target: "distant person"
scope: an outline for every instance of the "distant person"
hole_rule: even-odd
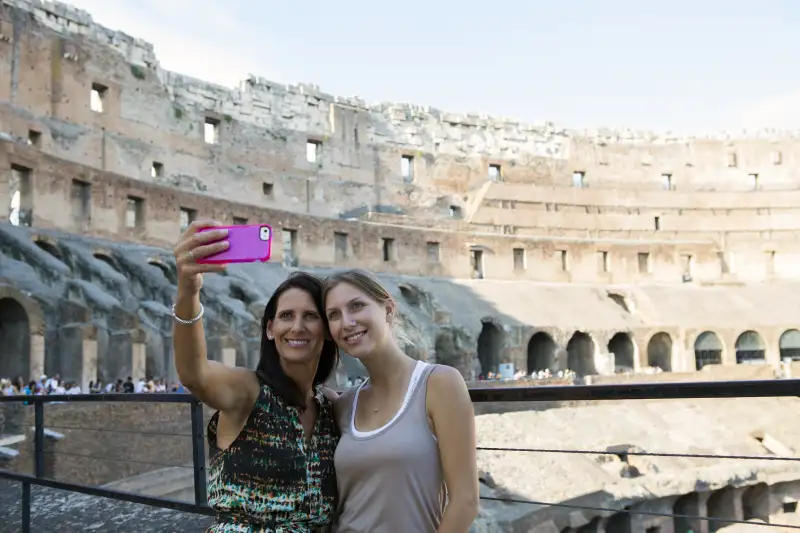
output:
[[[478,511],[479,483],[477,468],[474,411],[464,379],[455,368],[430,364],[410,358],[400,347],[392,326],[398,319],[396,305],[387,290],[369,273],[359,270],[350,270],[332,276],[325,283],[325,305],[331,336],[342,349],[362,362],[370,375],[366,381],[342,394],[336,403],[338,424],[342,435],[335,456],[340,505],[334,532],[341,533],[405,532],[422,533],[467,533]]]
[[[203,273],[223,271],[224,266],[198,264],[195,260],[225,249],[224,230],[197,233],[203,226],[219,226],[214,222],[193,222],[181,237],[174,250],[178,268],[178,290],[173,312],[175,323],[173,337],[176,368],[181,382],[199,399],[216,410],[208,425],[207,437],[210,450],[210,466],[208,476],[208,504],[218,512],[209,533],[303,532],[308,533],[329,532],[337,502],[334,453],[338,438],[332,403],[337,395],[322,386],[338,363],[338,348],[327,336],[327,324],[322,305],[322,282],[311,274],[295,272],[277,288],[267,304],[261,322],[261,356],[256,370],[227,366],[208,359],[202,318],[203,310],[199,297]]]

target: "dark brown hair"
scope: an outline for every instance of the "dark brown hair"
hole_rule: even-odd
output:
[[[323,289],[323,282],[318,278],[305,272],[294,272],[283,282],[279,285],[266,305],[261,322],[261,336],[260,359],[256,369],[256,373],[259,379],[271,386],[286,403],[301,410],[305,409],[305,399],[302,392],[296,382],[285,374],[280,364],[280,359],[275,342],[267,337],[267,324],[276,317],[279,297],[289,289],[296,288],[302,290],[309,294],[317,309],[324,324],[324,334],[328,332],[328,321],[324,310]],[[314,386],[326,382],[338,364],[339,358],[339,351],[335,342],[326,336],[316,373],[313,382]]]

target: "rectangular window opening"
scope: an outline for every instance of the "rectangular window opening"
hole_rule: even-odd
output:
[[[655,216],[654,219],[654,227],[655,231],[660,231],[660,218],[659,216]]]
[[[512,252],[513,254],[513,266],[515,271],[522,271],[526,269],[526,254],[524,248],[514,248]]]
[[[264,182],[263,184],[262,182],[262,191],[263,195],[269,198],[273,198],[274,187],[272,183],[268,182]]]
[[[480,279],[484,279],[484,258],[482,250],[471,250],[471,263],[473,274],[473,278]]]
[[[437,242],[427,242],[426,245],[427,263],[440,263],[440,244]]]
[[[30,145],[39,148],[41,145],[41,132],[34,130],[29,130],[28,135],[28,145]]]
[[[560,267],[561,271],[568,271],[569,269],[568,255],[567,250],[556,250],[556,254],[560,263]]]
[[[665,173],[661,175],[662,190],[673,190],[672,176],[671,174]]]
[[[71,187],[71,211],[73,219],[78,225],[82,225],[88,222],[90,216],[91,196],[91,184],[81,180],[73,179]]]
[[[321,146],[321,142],[316,140],[308,140],[306,144],[306,158],[309,163],[317,163],[320,158]]]
[[[394,238],[383,238],[382,240],[383,262],[390,262],[395,260],[394,249]]]
[[[748,183],[751,190],[758,190],[759,188],[759,175],[756,173],[752,173],[748,174]]]
[[[248,218],[232,216],[233,225],[236,226],[243,226],[247,225],[249,221]]]
[[[91,88],[90,99],[90,107],[93,112],[100,113],[104,112],[106,96],[107,96],[108,88],[100,83],[93,83]]]
[[[183,232],[187,229],[190,224],[196,220],[196,210],[182,207],[180,210],[180,224],[181,232]]]
[[[585,184],[585,171],[574,171],[572,177],[572,186],[578,188],[583,188]]]
[[[211,117],[206,117],[204,123],[204,139],[205,143],[210,144],[218,144],[220,136],[220,122],[218,119]]]
[[[451,218],[460,219],[462,216],[462,212],[461,207],[453,205],[452,204],[449,208],[449,213]]]
[[[606,273],[610,272],[609,255],[608,251],[599,251],[597,256],[598,264],[598,268],[599,272]]]
[[[297,251],[297,230],[284,228],[282,231],[283,255],[283,262],[284,266],[297,267],[299,263]]]
[[[346,261],[348,257],[348,233],[334,232],[335,255],[335,259],[337,262]]]
[[[126,219],[126,228],[138,229],[142,227],[143,223],[143,217],[144,199],[133,196],[128,196],[127,200]]]
[[[649,274],[651,271],[650,254],[647,252],[638,252],[638,265],[639,273],[644,274]]]
[[[162,178],[164,174],[164,167],[162,163],[154,161],[151,166],[151,178]]]
[[[33,196],[32,181],[32,169],[17,165],[11,165],[9,188],[10,198],[9,221],[12,225],[28,227],[32,225]]]
[[[488,176],[490,181],[497,182],[502,180],[502,170],[501,165],[497,164],[489,164],[488,169]]]
[[[414,180],[414,157],[409,155],[402,155],[401,158],[401,176],[405,181],[410,182]]]

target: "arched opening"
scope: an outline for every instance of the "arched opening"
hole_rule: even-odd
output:
[[[622,512],[614,515],[610,518],[605,529],[607,532],[622,533],[632,533],[632,525],[631,514],[628,512]]]
[[[555,364],[556,344],[552,338],[546,332],[538,332],[529,339],[527,350],[527,374],[542,370],[547,370],[556,371]]]
[[[490,372],[498,372],[501,351],[504,343],[504,335],[500,327],[490,322],[483,322],[482,330],[478,338],[478,358],[480,363],[482,375],[486,376]]]
[[[240,287],[236,285],[232,284],[229,287],[229,296],[234,299],[238,300],[244,303],[246,306],[251,304],[252,300],[244,290]]]
[[[722,344],[717,335],[709,330],[700,334],[697,338],[694,344],[695,359],[697,370],[701,370],[704,366],[708,365],[721,364],[722,360]]]
[[[746,331],[737,338],[735,345],[737,364],[765,364],[765,345],[759,334],[754,331]]]
[[[64,262],[63,255],[57,246],[43,239],[38,239],[34,241],[38,248],[52,256],[62,262]]]
[[[703,522],[699,506],[699,496],[697,492],[692,492],[681,497],[676,501],[673,507],[673,515],[675,515],[673,519],[674,533],[685,533],[698,532],[702,530]]]
[[[660,368],[663,372],[671,372],[672,341],[670,335],[664,332],[659,332],[651,337],[648,343],[647,351],[648,357],[648,366]]]
[[[30,379],[30,326],[29,317],[23,306],[16,300],[12,298],[1,298],[0,303],[0,345],[2,349],[0,353],[0,376],[12,379],[20,376],[25,380]]]
[[[784,332],[781,336],[779,340],[780,359],[785,362],[795,361],[800,360],[800,331],[795,329],[791,329]]]
[[[158,261],[148,261],[149,265],[157,268],[170,283],[170,284],[175,285],[177,281],[177,278],[174,272],[166,265]]]
[[[102,253],[94,253],[94,257],[99,260],[106,264],[115,271],[119,271],[115,261],[111,257],[106,254]]]
[[[401,284],[398,287],[402,297],[408,304],[414,307],[418,307],[420,305],[421,301],[419,290],[415,288],[408,285]]]
[[[769,486],[765,483],[760,483],[749,487],[742,493],[742,505],[744,520],[758,519],[769,523],[770,509],[770,493]]]
[[[568,369],[575,372],[579,376],[593,375],[597,374],[594,358],[595,347],[594,342],[588,334],[579,331],[574,333],[567,345],[567,350],[568,354],[567,361]]]
[[[731,487],[726,487],[716,491],[707,499],[707,505],[708,529],[709,533],[713,533],[717,531],[721,528],[730,525],[728,521],[738,519],[736,511],[735,499],[736,495],[734,491]],[[726,521],[714,520],[721,519]]]
[[[614,354],[615,360],[615,372],[620,372],[633,371],[634,367],[634,345],[628,333],[620,332],[613,336],[608,343],[607,348],[609,352]]]

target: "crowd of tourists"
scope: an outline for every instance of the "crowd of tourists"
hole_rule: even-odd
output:
[[[86,391],[75,381],[62,379],[58,373],[50,377],[43,374],[37,379],[26,382],[20,377],[13,379],[4,378],[0,379],[0,393],[5,396],[22,395],[44,395],[65,394],[98,393],[162,393],[166,392],[183,393],[188,391],[179,383],[168,384],[163,378],[141,378],[135,381],[131,376],[125,380],[119,379],[104,384],[102,381],[90,381]]]

